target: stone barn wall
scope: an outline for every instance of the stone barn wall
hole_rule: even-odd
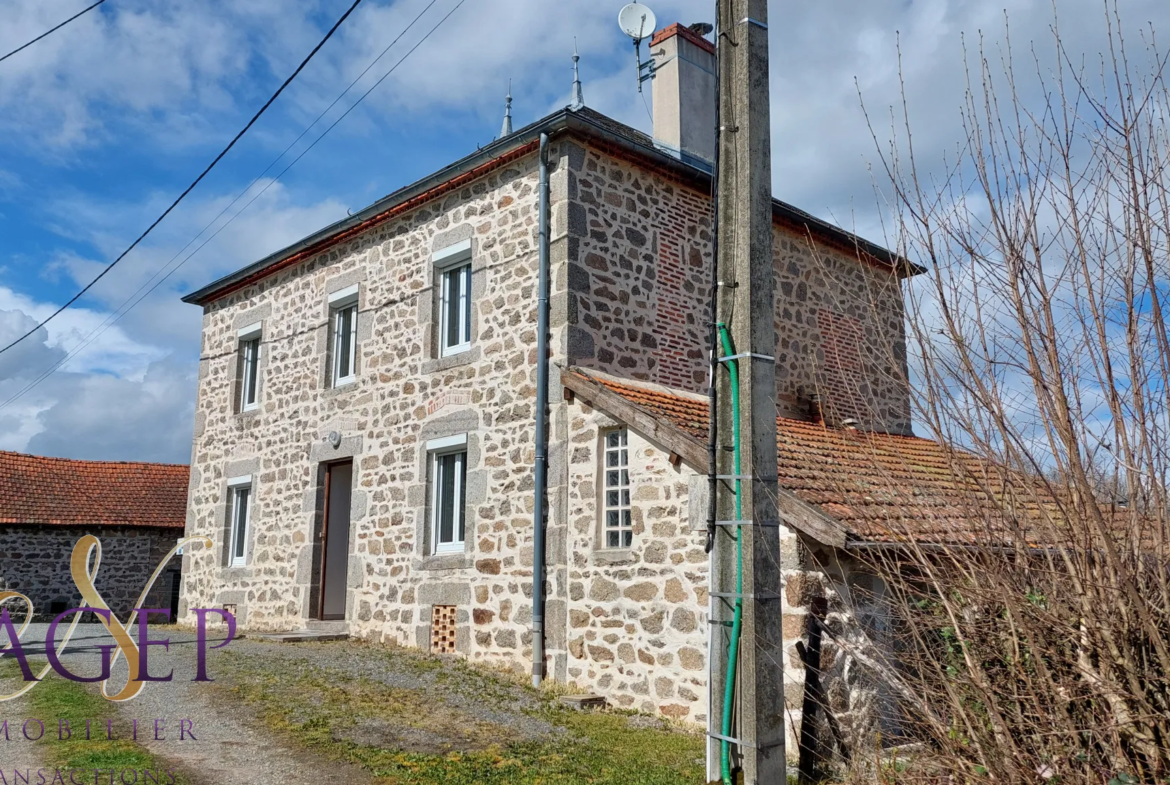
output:
[[[873,744],[888,746],[904,742],[902,717],[897,696],[875,666],[897,668],[889,616],[885,608],[886,584],[861,561],[844,551],[815,546],[809,549],[808,570],[789,579],[786,589],[786,603],[793,615],[785,630],[787,656],[798,662],[807,656],[812,660],[799,681],[789,690],[788,703],[795,708],[813,704],[813,717],[805,731],[809,748],[817,750],[812,764],[823,777],[853,763],[867,764],[873,760]],[[808,718],[798,714],[802,723]]]
[[[84,527],[53,525],[6,525],[0,526],[0,589],[19,592],[31,599],[37,620],[51,620],[54,603],[63,604],[63,610],[80,606],[81,596],[71,577],[70,560],[74,544],[87,533],[96,536],[101,544],[101,559],[95,582],[98,592],[116,616],[125,623],[152,574],[168,551],[175,546],[182,535],[182,530],[174,528],[134,526],[100,526]],[[179,568],[179,559],[175,558],[153,587],[147,607],[170,608],[173,577]],[[5,605],[18,623],[25,611],[10,602]],[[152,623],[163,623],[162,617],[152,617]]]

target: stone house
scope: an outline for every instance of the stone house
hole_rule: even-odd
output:
[[[211,537],[216,546],[185,553],[182,608],[230,606],[246,630],[341,629],[353,636],[527,668],[531,657],[539,138],[548,135],[551,152],[551,386],[545,618],[546,672],[550,678],[603,694],[614,704],[702,724],[707,714],[706,396],[712,237],[710,157],[712,45],[678,24],[655,35],[650,50],[659,58],[653,138],[584,107],[560,110],[338,222],[183,298],[204,312],[186,534]],[[873,454],[945,461],[941,446],[910,436],[901,281],[916,270],[887,251],[780,201],[773,202],[779,420],[786,631],[792,643],[808,637],[808,611],[827,584],[845,594],[859,582],[849,548],[875,538],[896,500],[866,501],[863,484],[889,476],[863,471]],[[786,663],[793,733],[799,727],[804,669],[794,648]],[[836,708],[843,726],[880,696],[846,690]],[[928,470],[899,474],[917,499],[935,482]]]
[[[179,465],[58,459],[0,451],[0,590],[20,592],[32,602],[35,619],[49,622],[55,615],[81,604],[81,596],[71,577],[70,560],[74,545],[83,535],[95,535],[101,543],[101,559],[94,586],[117,617],[125,621],[160,562],[183,535],[188,491],[188,466]],[[172,622],[177,616],[180,584],[180,559],[173,558],[148,595],[148,607],[170,609]],[[26,610],[10,601],[5,606],[19,624]]]

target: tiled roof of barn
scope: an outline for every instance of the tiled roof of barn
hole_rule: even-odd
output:
[[[97,525],[120,525],[182,528],[185,524],[188,488],[189,466],[181,465],[129,462],[88,461],[42,457],[0,450],[0,524]]]
[[[1036,498],[1049,498],[1042,485],[980,460],[973,455],[924,438],[839,428],[779,417],[777,421],[778,480],[781,487],[840,522],[860,541],[891,542],[911,538],[918,542],[951,543],[981,541],[991,528],[995,530],[998,543],[1014,540],[997,511],[1010,493],[1026,520],[1037,511]],[[573,369],[565,372],[579,374],[617,394],[657,418],[663,418],[704,444],[707,439],[708,411],[706,398],[622,383]],[[1000,502],[987,505],[983,488],[991,488]],[[1015,492],[1003,484],[1006,476],[1015,481]],[[1023,538],[1031,544],[1035,539],[1025,531]]]

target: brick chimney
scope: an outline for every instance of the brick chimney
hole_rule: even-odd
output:
[[[655,76],[653,82],[653,136],[656,146],[700,168],[710,171],[714,160],[717,111],[715,100],[716,55],[714,45],[696,32],[676,22],[651,37],[650,51],[655,63]]]

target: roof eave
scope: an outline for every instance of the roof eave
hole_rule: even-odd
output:
[[[581,113],[566,107],[482,148],[460,160],[379,200],[368,207],[320,230],[295,243],[182,297],[182,302],[204,306],[253,278],[263,277],[265,271],[318,246],[327,247],[334,238],[446,184],[459,177],[537,142],[541,134],[548,134],[551,138],[570,130],[608,142],[658,166],[671,170],[701,189],[710,189],[711,175],[664,151],[619,134]],[[773,199],[773,218],[806,227],[813,234],[850,248],[906,276],[918,274],[926,270],[881,247],[777,199]]]
[[[390,194],[367,207],[255,262],[182,297],[183,302],[202,305],[217,299],[222,291],[316,245],[327,243],[330,239],[375,217],[483,165],[539,140],[540,134],[545,133],[551,135],[563,129],[571,112],[565,109],[517,131],[478,150],[474,153],[428,176]]]

